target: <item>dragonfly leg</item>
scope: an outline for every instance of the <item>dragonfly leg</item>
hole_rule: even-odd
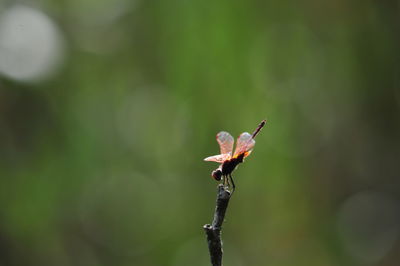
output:
[[[231,175],[232,174],[229,174],[229,178],[232,185],[232,195],[235,189],[235,184]]]
[[[230,181],[227,175],[224,176],[226,180],[226,184],[225,187],[228,188],[230,187]]]

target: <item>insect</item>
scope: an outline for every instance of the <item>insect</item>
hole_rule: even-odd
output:
[[[234,142],[233,138],[228,132],[222,131],[217,134],[216,138],[219,145],[221,154],[205,158],[204,161],[212,161],[220,163],[220,166],[216,170],[212,171],[211,175],[215,180],[219,181],[223,178],[223,184],[228,187],[232,186],[232,194],[235,189],[235,184],[232,177],[231,173],[235,170],[238,165],[243,162],[244,158],[250,155],[255,145],[255,141],[254,139],[266,123],[266,120],[263,120],[252,134],[245,132],[239,135],[238,139],[237,139],[235,152],[232,154]]]

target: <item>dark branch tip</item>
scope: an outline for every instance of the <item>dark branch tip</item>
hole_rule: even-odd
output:
[[[223,199],[229,199],[232,193],[222,184],[221,183],[218,187],[218,198]]]

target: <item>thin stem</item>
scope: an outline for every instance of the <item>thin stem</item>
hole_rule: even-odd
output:
[[[216,205],[213,221],[211,225],[209,224],[204,225],[203,228],[205,231],[207,236],[207,240],[210,256],[212,266],[222,266],[222,257],[223,253],[221,235],[222,226],[228,205],[231,195],[231,193],[226,189],[223,184],[218,185]]]

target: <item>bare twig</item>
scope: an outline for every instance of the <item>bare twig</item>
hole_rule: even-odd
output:
[[[203,227],[206,233],[211,262],[212,266],[222,266],[222,253],[223,255],[221,235],[222,225],[231,195],[231,192],[225,188],[224,184],[220,184],[218,187],[216,205],[213,221],[211,225],[209,224],[204,225]]]

